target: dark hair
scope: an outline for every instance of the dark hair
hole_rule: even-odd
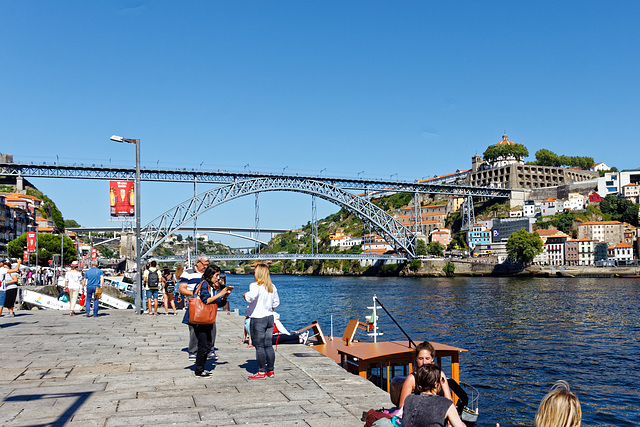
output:
[[[157,264],[155,260],[153,260],[150,262],[150,266],[152,267],[156,267]]]
[[[163,270],[163,274],[166,275],[170,274],[170,270],[168,266],[164,266]]]
[[[202,275],[202,279],[206,281],[207,283],[211,284],[211,279],[215,274],[220,272],[221,271],[219,267],[215,265],[211,264],[210,263],[205,270]]]
[[[419,353],[424,350],[428,350],[429,351],[432,358],[435,358],[435,350],[433,346],[428,342],[426,341],[421,342],[423,343],[418,344],[414,350],[414,360],[418,358]]]
[[[425,365],[418,368],[415,374],[415,388],[416,392],[423,392],[432,390],[437,388],[441,381],[441,370],[437,365],[433,364]]]

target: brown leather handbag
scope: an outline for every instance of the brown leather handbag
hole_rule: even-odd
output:
[[[217,304],[205,304],[200,298],[200,291],[203,282],[200,282],[194,290],[194,296],[188,299],[189,323],[199,325],[209,325],[215,323],[218,309]]]

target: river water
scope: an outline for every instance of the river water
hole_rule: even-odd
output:
[[[341,337],[348,319],[367,316],[375,293],[414,341],[430,340],[464,348],[460,358],[460,379],[474,386],[481,392],[479,426],[509,426],[532,425],[539,402],[556,380],[565,379],[581,401],[584,426],[628,426],[640,424],[640,319],[639,299],[640,283],[639,279],[510,278],[414,278],[272,276],[282,301],[278,310],[286,327],[296,330],[318,319],[326,335],[330,333],[332,317],[334,335]],[[242,292],[247,290],[253,276],[230,276],[228,284],[237,286],[231,298],[231,306],[243,312]],[[404,340],[400,331],[381,310],[379,324],[385,333],[384,340]],[[371,340],[360,330],[355,338]]]

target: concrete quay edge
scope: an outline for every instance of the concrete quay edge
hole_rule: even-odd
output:
[[[69,316],[67,312],[50,310],[16,310],[16,317],[8,317],[5,310],[0,320],[0,425],[7,426],[62,425],[103,426],[166,426],[179,424],[217,426],[247,425],[262,426],[362,426],[362,412],[372,408],[391,407],[389,395],[366,380],[343,370],[332,360],[303,345],[278,345],[276,352],[275,379],[248,380],[247,376],[256,371],[255,350],[240,343],[244,317],[230,312],[218,312],[216,344],[218,359],[207,361],[207,369],[212,369],[213,376],[209,379],[196,378],[186,350],[188,339],[187,327],[182,322],[182,311],[176,315],[136,315],[130,310],[101,310],[98,317]]]

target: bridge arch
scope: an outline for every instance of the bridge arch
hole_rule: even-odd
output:
[[[415,249],[416,237],[412,232],[390,215],[369,201],[359,197],[343,189],[318,181],[275,176],[238,181],[204,192],[182,203],[167,211],[142,228],[143,238],[141,244],[142,257],[146,258],[150,253],[178,228],[203,213],[223,203],[251,194],[270,191],[285,191],[298,192],[317,196],[338,205],[357,216],[372,227],[377,232],[399,253],[406,255],[410,259],[415,258]]]

